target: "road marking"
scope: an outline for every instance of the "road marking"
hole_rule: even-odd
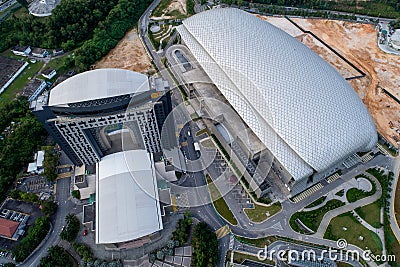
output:
[[[218,239],[220,239],[224,237],[230,233],[230,229],[228,225],[225,225],[215,231],[216,234]]]

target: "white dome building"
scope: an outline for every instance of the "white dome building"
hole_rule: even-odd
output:
[[[182,25],[177,28],[182,40],[210,78],[244,121],[286,169],[294,182],[302,184],[301,188],[306,188],[307,178],[314,174],[320,177],[342,163],[356,152],[371,150],[377,142],[377,132],[371,117],[363,103],[353,89],[337,71],[314,52],[291,36],[267,22],[238,9],[224,8],[203,12],[184,20]]]

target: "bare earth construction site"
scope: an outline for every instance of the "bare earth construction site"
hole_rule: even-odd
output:
[[[379,49],[377,45],[377,33],[374,25],[332,20],[312,19],[305,19],[293,18],[292,21],[306,31],[310,31],[318,37],[367,75],[362,78],[354,78],[361,74],[357,70],[348,64],[330,50],[321,42],[309,34],[304,32],[286,18],[270,17],[259,17],[280,28],[295,37],[309,47],[336,68],[343,77],[346,78],[362,99],[373,118],[378,130],[384,137],[388,141],[398,148],[400,144],[400,136],[399,132],[400,124],[399,116],[400,112],[400,104],[393,98],[386,94],[383,90],[384,89],[391,93],[395,98],[400,99],[400,79],[397,77],[400,72],[400,56],[387,54]]]

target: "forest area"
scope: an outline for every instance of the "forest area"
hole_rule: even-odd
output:
[[[92,64],[103,56],[118,43],[125,33],[135,25],[139,18],[151,1],[147,0],[64,0],[55,8],[51,16],[43,18],[38,18],[31,15],[16,17],[14,14],[0,24],[0,37],[2,41],[0,44],[0,51],[3,51],[15,45],[27,45],[49,49],[62,48],[66,51],[75,50],[76,57],[68,65],[74,65],[81,71],[89,69]]]

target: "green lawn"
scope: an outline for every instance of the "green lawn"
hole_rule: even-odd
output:
[[[339,267],[352,267],[353,265],[343,262],[336,262],[336,266]]]
[[[237,221],[232,212],[229,208],[227,204],[216,186],[212,181],[210,177],[207,177],[207,180],[209,192],[215,208],[219,214],[231,224],[233,225],[237,225]]]
[[[374,255],[381,254],[382,250],[382,244],[378,235],[361,225],[354,216],[350,213],[345,213],[332,219],[330,223],[324,236],[324,238],[333,240],[337,240],[341,238],[345,239],[349,243],[357,246],[363,249],[370,249]],[[360,235],[365,239],[359,240]],[[345,231],[343,227],[347,228]]]
[[[381,227],[380,220],[380,205],[377,201],[368,205],[357,208],[355,210],[359,216],[372,226],[376,228],[380,228]]]
[[[331,200],[329,200],[325,205],[315,210],[306,212],[298,212],[294,213],[290,219],[290,225],[294,231],[298,232],[302,232],[301,228],[300,228],[296,222],[296,219],[298,219],[305,225],[309,228],[314,231],[318,231],[317,230],[322,219],[325,214],[329,211],[335,209],[344,205],[345,203],[339,200],[335,199]]]
[[[254,205],[254,208],[248,208],[244,209],[244,211],[248,217],[252,222],[262,222],[264,221],[281,210],[281,203],[277,202],[267,207],[265,206],[258,205]],[[269,213],[269,216],[267,216],[267,213]]]
[[[0,16],[4,15],[6,13],[12,9],[14,9],[16,6],[16,4],[13,4],[13,5],[0,12]]]
[[[322,196],[322,197],[316,200],[304,208],[312,208],[317,206],[321,204],[325,201],[327,197],[326,196]]]
[[[6,89],[0,96],[0,102],[6,101],[10,101],[15,98],[16,94],[22,89],[24,88],[31,78],[33,78],[36,73],[40,70],[44,63],[40,61],[35,62],[37,63],[29,63],[29,64],[25,69]]]
[[[361,199],[372,195],[375,194],[376,190],[376,187],[375,182],[365,176],[361,176],[363,177],[369,181],[372,185],[372,189],[370,192],[366,192],[362,190],[355,188],[350,188],[346,193],[346,197],[347,199],[350,203],[355,202]]]
[[[275,265],[275,262],[271,260],[267,259],[263,261],[259,259],[257,258],[259,257],[249,255],[242,253],[236,252],[235,250],[233,257],[233,262],[236,263],[240,264],[243,263],[244,260],[250,260],[255,262],[259,262],[261,263]],[[227,262],[230,262],[231,256],[232,251],[228,251],[227,254]]]
[[[46,68],[56,69],[58,75],[61,71],[62,73],[62,68],[65,68],[65,63],[64,65],[65,59],[65,57],[59,57],[61,58],[56,58],[51,60],[46,64]],[[66,69],[64,71],[65,73]]]

